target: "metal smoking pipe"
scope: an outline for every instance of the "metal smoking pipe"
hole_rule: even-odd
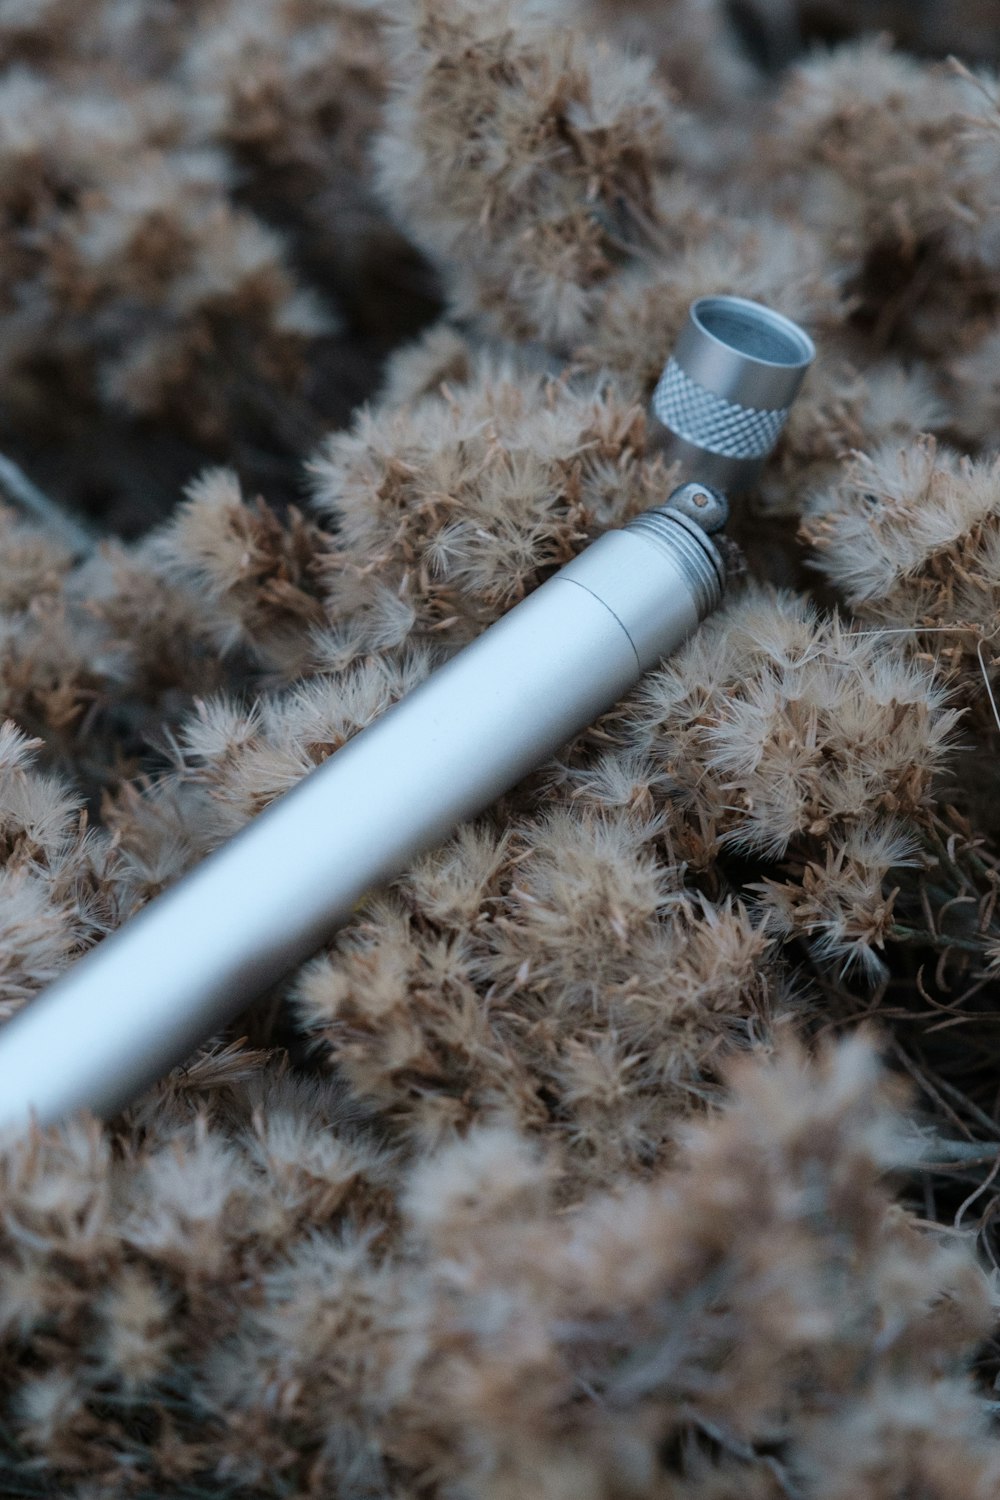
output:
[[[653,403],[678,456],[698,474],[660,506],[603,535],[142,911],[92,949],[0,1030],[0,1131],[52,1123],[82,1108],[110,1116],[324,944],[363,898],[500,796],[624,696],[644,673],[675,650],[722,599],[725,565],[710,535],[726,521],[725,488],[742,488],[778,437],[775,397],[789,405],[812,356],[812,344],[797,326],[761,305],[722,297],[697,302]]]

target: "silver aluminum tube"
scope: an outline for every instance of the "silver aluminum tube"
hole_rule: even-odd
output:
[[[50,1123],[82,1107],[110,1115],[311,954],[350,916],[360,900],[489,804],[616,702],[654,663],[677,647],[720,600],[723,565],[709,537],[685,515],[666,507],[638,516],[627,528],[605,534],[166,892],[84,956],[0,1031],[0,1128]]]

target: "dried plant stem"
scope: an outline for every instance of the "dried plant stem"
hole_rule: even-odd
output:
[[[92,532],[79,521],[68,515],[35,484],[14,461],[0,452],[0,488],[12,502],[63,540],[77,556],[83,556],[93,550],[96,540]]]

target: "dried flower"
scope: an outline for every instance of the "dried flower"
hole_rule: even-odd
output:
[[[393,649],[412,636],[442,645],[465,642],[571,556],[589,534],[618,523],[661,499],[669,483],[664,465],[642,454],[646,426],[642,412],[594,383],[581,389],[520,372],[487,357],[478,361],[474,378],[454,389],[399,407],[362,411],[350,433],[331,436],[313,467],[317,504],[336,527],[336,549],[327,566],[328,611],[334,618],[331,645],[349,659],[360,651]]]
[[[551,21],[543,6],[522,0],[483,7],[465,0],[423,0],[411,11],[401,9],[394,33],[394,70],[399,83],[390,99],[378,152],[381,187],[392,209],[424,251],[439,260],[448,277],[451,305],[459,312],[483,311],[503,332],[548,339],[559,345],[578,336],[618,265],[644,240],[656,173],[671,161],[673,110],[648,61]]]
[[[314,580],[323,551],[324,535],[297,510],[290,510],[285,526],[259,497],[253,505],[245,503],[237,476],[228,470],[208,471],[188,487],[186,498],[171,522],[156,538],[154,557],[168,579],[182,583],[199,595],[203,605],[198,627],[224,653],[244,644],[257,656],[289,677],[296,675],[309,659],[310,629],[324,619]]]
[[[966,684],[981,672],[980,646],[995,635],[1000,576],[1000,459],[973,460],[926,436],[905,448],[887,443],[870,454],[856,453],[829,488],[813,497],[802,529],[816,550],[817,562],[859,617],[903,631],[911,630],[942,662],[958,670]]]
[[[882,906],[881,884],[895,861],[910,847],[898,819],[918,820],[955,728],[957,711],[945,707],[945,692],[929,670],[872,633],[854,632],[790,594],[771,595],[752,589],[717,613],[672,659],[647,678],[636,705],[625,707],[620,736],[656,766],[690,825],[685,848],[703,865],[728,849],[793,863],[802,887],[764,886],[776,899],[784,928],[809,933],[820,956],[875,963],[870,944],[881,945],[891,905]]]

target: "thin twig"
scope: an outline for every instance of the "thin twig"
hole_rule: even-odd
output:
[[[926,1144],[925,1151],[917,1163],[921,1171],[948,1170],[957,1166],[966,1166],[995,1162],[1000,1152],[1000,1146],[979,1141],[958,1141],[947,1139],[934,1139]]]
[[[953,1223],[955,1228],[960,1228],[962,1219],[967,1209],[988,1190],[1000,1170],[1000,1155],[998,1155],[992,1168],[984,1180],[961,1204],[954,1215]]]
[[[955,949],[983,956],[985,951],[985,940],[979,941],[965,939],[954,936],[944,936],[932,932],[909,928],[899,924],[893,924],[889,931],[888,935],[891,940],[901,944],[912,940],[924,946],[943,950],[946,954]]]
[[[75,556],[84,556],[93,551],[97,541],[89,529],[72,517],[68,515],[31,480],[15,462],[0,453],[0,487],[8,496],[12,502],[59,537],[71,550]]]

